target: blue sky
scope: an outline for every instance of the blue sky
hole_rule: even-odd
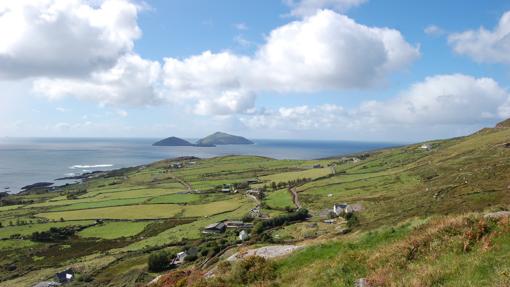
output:
[[[0,37],[7,39],[0,49],[0,136],[164,137],[169,136],[197,137],[219,130],[257,138],[331,139],[384,141],[415,141],[464,135],[510,116],[509,68],[510,55],[510,5],[508,1],[419,1],[335,0],[235,1],[136,1],[122,0],[74,1],[49,0],[0,4]]]

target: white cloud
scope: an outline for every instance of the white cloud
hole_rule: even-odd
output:
[[[206,101],[215,101],[227,91],[234,91],[241,96],[247,91],[253,93],[261,91],[295,92],[310,92],[328,90],[361,89],[373,87],[386,79],[389,74],[405,67],[419,56],[419,49],[407,43],[397,30],[386,28],[370,27],[359,24],[346,16],[325,9],[312,16],[300,21],[295,21],[271,31],[265,42],[253,56],[240,56],[227,51],[219,53],[206,52],[184,59],[166,58],[164,66],[165,85],[169,88],[173,96],[191,98]],[[249,109],[249,105],[240,105]]]
[[[415,84],[395,98],[386,102],[372,101],[363,103],[357,113],[363,117],[373,119],[378,122],[418,125],[433,125],[456,124],[463,125],[483,122],[489,119],[496,119],[501,117],[500,108],[509,98],[509,93],[491,78],[477,78],[460,74],[440,75],[428,77],[423,81]]]
[[[128,112],[124,110],[120,109],[116,109],[118,110],[115,110],[116,114],[121,117],[126,117],[128,116]]]
[[[247,126],[254,129],[263,129],[292,130],[298,131],[301,130],[331,129],[336,127],[349,125],[349,116],[347,111],[341,106],[328,104],[312,107],[307,105],[292,107],[282,107],[273,111],[265,111],[261,113],[257,113],[252,115],[245,115],[241,117],[241,121]]]
[[[314,15],[303,20],[290,23],[272,31],[267,39],[267,43],[258,51],[255,57],[256,79],[257,85],[266,86],[278,91],[306,91],[350,89],[355,89],[371,87],[378,82],[383,81],[389,73],[405,67],[419,56],[418,48],[414,47],[405,41],[399,31],[387,28],[371,27],[359,24],[348,17],[329,10],[323,10]]]
[[[470,30],[460,33],[453,34],[449,36],[449,42],[453,47],[454,51],[459,54],[469,56],[478,62],[497,63],[510,63],[510,11],[504,14],[500,19],[498,25],[491,31],[482,27],[477,30]]]
[[[56,107],[55,109],[58,111],[63,113],[70,112],[70,109],[62,107]]]
[[[20,0],[18,1],[0,1],[0,71],[0,78],[19,78],[39,76],[53,77],[58,76],[68,77],[86,75],[99,69],[108,68],[115,64],[118,58],[132,50],[134,43],[141,33],[137,23],[137,15],[139,7],[127,0],[104,0],[97,6],[92,6],[88,0],[38,0],[34,1]]]
[[[136,21],[140,7],[127,0],[104,0],[94,4],[85,0],[39,0],[35,1],[13,1],[0,4],[0,35],[6,39],[0,43],[0,77],[28,77],[33,80],[33,92],[53,100],[69,97],[95,101],[103,105],[140,106],[154,105],[166,102],[192,107],[193,112],[204,115],[222,115],[246,113],[255,107],[256,93],[266,91],[289,92],[312,92],[328,90],[362,89],[371,88],[384,81],[390,73],[405,68],[420,55],[418,49],[405,41],[400,32],[394,29],[364,26],[347,17],[328,10],[322,10],[311,16],[282,26],[271,31],[264,44],[252,56],[241,56],[228,51],[217,53],[207,52],[183,59],[165,58],[163,70],[158,62],[143,59],[133,52],[134,41],[141,33]],[[319,2],[321,8],[332,6],[340,7],[340,2]],[[17,33],[12,33],[8,26],[15,27]],[[298,5],[312,5],[307,0]],[[241,30],[247,25],[237,25]]]
[[[38,79],[34,81],[33,89],[37,94],[41,94],[53,100],[71,96],[87,100],[93,100],[105,105],[140,106],[144,106],[156,104],[161,102],[161,97],[157,90],[157,85],[160,75],[160,64],[156,62],[145,60],[134,54],[128,54],[119,59],[115,66],[108,70],[95,72],[85,79],[45,78]]]
[[[247,111],[254,107],[255,103],[255,94],[247,91],[239,90],[223,91],[219,96],[215,95],[209,98],[203,98],[199,99],[196,105],[195,113],[201,115],[226,115],[238,113],[242,113]]]
[[[291,15],[300,17],[305,16],[309,16],[315,14],[319,10],[324,9],[328,9],[340,12],[344,12],[350,8],[355,7],[367,2],[367,0],[284,0],[283,2],[287,5],[291,7]]]
[[[247,24],[242,22],[238,23],[237,23],[233,26],[238,30],[247,30],[248,28]]]
[[[429,25],[424,29],[424,33],[430,36],[440,36],[444,34],[445,32],[441,27],[434,25]]]
[[[413,85],[408,89],[400,93],[397,97],[384,101],[368,101],[363,103],[358,107],[349,110],[337,105],[302,106],[281,108],[242,116],[241,121],[247,126],[254,129],[290,130],[299,131],[329,131],[333,130],[340,134],[353,134],[357,132],[357,136],[370,137],[371,134],[388,135],[392,133],[396,136],[405,138],[411,134],[419,131],[443,129],[443,133],[448,134],[453,128],[477,126],[482,123],[488,123],[510,116],[510,93],[491,78],[477,78],[460,74],[433,76]],[[423,133],[421,138],[427,134]]]
[[[238,44],[239,46],[244,47],[248,47],[254,44],[254,43],[245,38],[243,35],[238,35],[234,37],[234,42]]]

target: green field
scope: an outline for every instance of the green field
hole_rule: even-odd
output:
[[[105,239],[116,239],[122,237],[127,237],[134,236],[138,234],[143,231],[146,226],[152,223],[151,221],[142,221],[138,222],[108,222],[103,224],[88,228],[78,233],[78,235],[85,238],[89,237]]]
[[[89,225],[94,223],[94,221],[73,221],[71,222],[58,222],[40,223],[30,224],[18,226],[7,226],[3,228],[0,228],[0,238],[7,238],[13,235],[18,234],[24,236],[30,235],[34,232],[39,232],[48,230],[52,227],[76,226],[82,226]]]
[[[283,190],[279,190],[272,192],[270,192],[264,201],[269,207],[279,209],[284,209],[287,207],[294,208],[295,206],[292,200],[292,198],[290,192],[285,189]]]
[[[487,212],[509,211],[510,151],[506,146],[510,138],[510,128],[485,129],[467,137],[430,142],[432,150],[420,149],[418,144],[322,160],[278,160],[256,156],[226,156],[207,159],[185,158],[159,161],[145,166],[119,170],[51,191],[40,191],[7,197],[15,204],[0,207],[0,258],[0,286],[30,286],[69,266],[77,266],[88,281],[75,281],[72,286],[133,286],[151,281],[158,273],[149,271],[146,264],[150,255],[163,251],[175,253],[193,247],[199,250],[196,261],[176,270],[193,270],[200,274],[223,268],[217,279],[190,278],[205,286],[353,286],[357,278],[368,278],[378,286],[509,286],[510,227],[508,219],[488,220],[483,217]],[[269,244],[297,244],[305,247],[289,256],[265,262],[266,266],[258,266],[271,278],[272,285],[260,278],[249,282],[247,278],[236,277],[244,266],[222,262],[221,252],[241,251]],[[201,232],[207,225],[225,220],[243,220],[252,220],[255,226],[250,232],[250,239],[242,243],[238,241],[239,230],[229,229],[224,233],[206,235]],[[295,207],[287,185],[304,178],[291,190],[296,190],[301,204],[312,216],[305,221],[286,221]],[[334,203],[348,203],[356,209],[353,217],[326,223]],[[236,186],[237,193],[219,193],[223,183]],[[246,192],[266,186],[267,190],[256,199]],[[60,236],[41,240],[35,232]],[[174,161],[181,161],[185,167],[177,169],[171,166]],[[284,184],[273,192],[271,182]],[[268,222],[280,222],[276,226],[262,227]],[[331,165],[336,165],[336,173],[332,174]],[[318,163],[324,168],[311,168]]]

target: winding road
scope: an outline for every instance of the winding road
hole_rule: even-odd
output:
[[[298,191],[297,193],[296,187],[292,187],[288,189],[289,191],[292,195],[292,199],[295,205],[298,209],[301,209],[301,204],[299,200]]]

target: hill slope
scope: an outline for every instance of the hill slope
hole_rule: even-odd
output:
[[[176,159],[157,162],[146,166],[122,169],[91,177],[82,183],[59,187],[54,191],[0,197],[0,271],[0,286],[32,286],[42,279],[49,279],[58,271],[73,266],[86,281],[73,282],[71,286],[137,286],[150,281],[158,275],[165,274],[154,286],[353,286],[356,279],[365,278],[373,286],[510,286],[510,195],[510,129],[505,123],[464,137],[428,142],[429,149],[418,144],[322,160],[280,160],[251,156],[227,156],[208,159],[180,158],[178,168],[172,166]],[[147,262],[149,255],[172,254],[195,248],[198,257],[172,271],[148,271]],[[278,259],[242,259],[234,263],[224,260],[234,253],[242,254],[265,245],[299,245],[298,251]],[[241,244],[238,240],[238,231],[229,228],[225,233],[203,235],[200,230],[214,221],[252,219],[250,238]],[[356,208],[353,216],[325,222],[334,203],[346,203]],[[295,217],[296,197],[311,216],[305,220]],[[237,193],[221,192],[229,184],[236,187]],[[266,190],[257,196],[253,196],[253,189]]]
[[[225,133],[221,132],[217,132],[215,133],[210,135],[197,141],[196,145],[225,145],[246,144],[253,144],[253,142],[243,137],[239,136],[232,135]]]

